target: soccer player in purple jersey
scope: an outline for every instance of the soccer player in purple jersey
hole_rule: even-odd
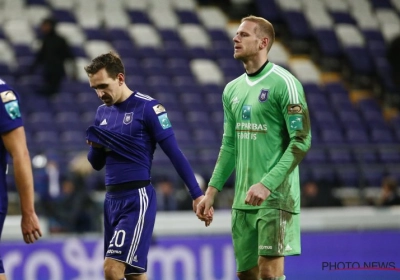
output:
[[[35,212],[34,205],[34,195],[33,178],[29,153],[27,147],[25,133],[19,107],[19,98],[16,92],[3,81],[0,79],[0,95],[1,99],[0,110],[0,132],[1,136],[0,153],[0,237],[3,228],[8,206],[8,201],[6,180],[7,166],[7,154],[10,154],[12,158],[16,185],[19,193],[22,217],[21,224],[21,228],[24,241],[28,244],[35,242],[42,235],[38,218]],[[0,280],[6,280],[3,264],[0,258]]]
[[[87,143],[91,146],[87,157],[94,169],[101,170],[105,165],[105,183],[107,191],[104,204],[104,235],[105,256],[104,267],[105,279],[110,280],[126,279],[131,280],[146,280],[147,258],[152,236],[156,214],[156,196],[155,191],[150,181],[150,173],[153,156],[157,143],[170,159],[176,170],[187,186],[193,201],[193,208],[194,212],[203,195],[189,163],[178,147],[166,110],[158,101],[147,95],[129,89],[125,82],[125,70],[121,60],[117,54],[110,52],[96,57],[85,69],[89,78],[90,87],[94,89],[104,104],[98,107],[94,123],[87,131]],[[212,208],[208,219],[204,219],[206,227],[212,222]]]

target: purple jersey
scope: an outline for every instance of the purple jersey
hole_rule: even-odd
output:
[[[0,110],[0,134],[2,134],[17,128],[23,125],[19,108],[19,98],[16,92],[6,84],[0,78],[0,95],[1,99]],[[8,203],[7,194],[6,176],[7,166],[7,159],[8,155],[3,143],[0,138],[0,238],[2,231],[7,210]],[[0,262],[0,273],[4,273],[4,269],[1,259]]]
[[[128,135],[134,138],[135,142],[131,144],[141,147],[136,154],[137,160],[132,160],[122,156],[114,151],[108,151],[104,154],[106,171],[105,180],[106,185],[118,184],[131,181],[144,180],[149,180],[152,161],[156,143],[172,135],[173,132],[164,107],[156,100],[147,95],[142,94],[138,92],[134,92],[129,98],[122,102],[111,106],[101,105],[97,111],[94,125],[110,131]]]

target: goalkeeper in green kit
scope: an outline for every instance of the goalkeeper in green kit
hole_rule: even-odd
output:
[[[298,165],[310,148],[311,138],[309,114],[302,86],[294,76],[283,68],[268,61],[268,53],[274,41],[275,34],[271,23],[260,17],[251,16],[243,18],[234,38],[234,58],[243,62],[246,73],[227,84],[223,93],[224,121],[224,134],[217,163],[204,198],[197,207],[197,216],[203,220],[209,219],[208,214],[217,193],[221,191],[228,177],[236,170],[235,194],[232,210],[232,236],[237,268],[237,274],[240,280],[284,280],[284,256],[301,254],[299,217],[300,211],[300,189]]]

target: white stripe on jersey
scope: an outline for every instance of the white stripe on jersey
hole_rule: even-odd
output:
[[[139,191],[140,205],[140,209],[138,221],[135,227],[134,233],[131,245],[129,252],[127,256],[126,262],[130,264],[132,261],[134,257],[139,244],[143,229],[144,221],[145,214],[148,207],[148,197],[145,188],[140,188]]]
[[[265,74],[261,77],[258,79],[254,81],[250,81],[250,79],[249,79],[247,74],[246,76],[246,81],[249,86],[253,86],[255,85],[264,79],[272,72],[275,67],[275,64],[273,64],[272,68]]]
[[[299,102],[298,93],[296,88],[294,79],[292,75],[281,67],[277,66],[274,70],[275,70],[275,73],[279,75],[285,82],[287,86],[289,94],[289,100],[290,104],[299,104]]]
[[[151,101],[152,100],[154,100],[154,98],[153,98],[148,95],[143,94],[139,92],[138,93],[137,91],[135,96],[137,96],[139,98]]]

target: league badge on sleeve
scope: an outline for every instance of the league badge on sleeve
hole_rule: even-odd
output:
[[[290,116],[289,117],[289,121],[290,129],[293,130],[302,130],[303,128],[302,116],[298,116],[292,115]]]
[[[166,129],[171,127],[172,126],[168,118],[167,113],[166,113],[164,114],[163,114],[159,116],[158,117],[160,123],[163,129]]]
[[[269,89],[262,89],[260,93],[259,98],[258,98],[260,102],[264,102],[267,101],[269,92]]]
[[[128,124],[132,122],[133,118],[133,112],[129,112],[131,113],[125,113],[124,120],[123,118],[123,123],[127,125]]]
[[[287,110],[288,114],[301,114],[303,112],[302,109],[302,105],[300,104],[291,104],[287,106]]]
[[[6,110],[8,114],[13,120],[17,118],[21,117],[21,115],[18,102],[19,101],[15,100],[4,104]]]
[[[162,113],[165,112],[166,112],[166,110],[163,105],[159,104],[158,104],[154,106],[153,105],[153,109],[154,111],[157,115]]]
[[[11,101],[16,100],[16,97],[13,91],[9,90],[5,91],[4,91],[0,93],[1,98],[3,103],[6,103]]]

